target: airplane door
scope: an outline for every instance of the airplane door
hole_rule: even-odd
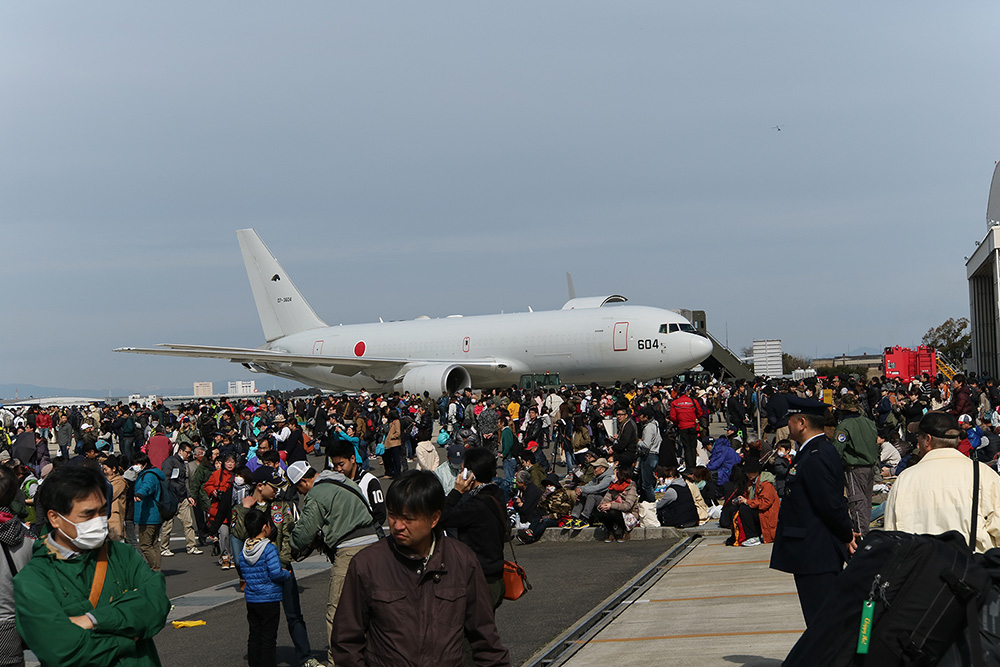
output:
[[[614,351],[627,351],[628,341],[628,322],[618,322],[614,324],[613,343],[613,347]]]
[[[320,340],[314,342],[313,351],[313,355],[322,355],[322,350],[324,341]]]

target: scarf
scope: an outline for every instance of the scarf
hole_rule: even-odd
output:
[[[617,482],[609,484],[609,490],[618,492],[622,492],[627,489],[630,483],[629,481],[624,481],[622,482]]]

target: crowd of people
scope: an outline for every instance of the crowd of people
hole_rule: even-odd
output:
[[[200,401],[169,407],[162,402],[58,407],[0,408],[0,541],[7,557],[0,574],[0,664],[17,664],[20,634],[45,664],[75,664],[83,653],[109,665],[127,655],[131,664],[158,664],[152,638],[165,619],[162,559],[176,556],[170,542],[174,521],[180,521],[186,555],[211,557],[221,569],[234,569],[247,598],[249,664],[273,665],[281,608],[300,665],[317,666],[299,601],[294,562],[318,550],[332,563],[324,634],[329,664],[363,664],[366,650],[386,661],[433,647],[480,664],[507,664],[492,616],[504,599],[503,548],[511,537],[530,545],[551,529],[575,531],[593,525],[604,542],[626,542],[636,526],[692,527],[715,521],[732,532],[728,544],[749,547],[776,541],[772,566],[794,573],[808,621],[823,572],[802,572],[802,555],[788,556],[791,522],[805,526],[822,513],[839,566],[870,528],[874,484],[895,481],[884,509],[886,526],[903,530],[961,527],[960,519],[934,514],[934,503],[912,489],[910,469],[932,476],[918,461],[940,459],[942,448],[995,465],[1000,451],[1000,392],[994,383],[956,376],[952,381],[925,377],[904,384],[848,377],[700,384],[624,384],[525,391],[515,387],[434,397],[404,393]],[[86,591],[35,616],[28,598],[55,585],[45,569],[95,582],[105,566],[122,592]],[[421,596],[431,594],[444,579],[463,595],[447,598],[453,622],[417,640],[400,634],[403,623],[429,623]],[[1000,546],[1000,479],[992,469],[982,497],[981,547]],[[832,466],[829,508],[809,505],[802,489],[819,484],[816,466]],[[74,641],[44,642],[44,622],[68,629]],[[129,580],[137,587],[133,610],[145,625],[123,615]],[[918,489],[936,488],[924,478]]]

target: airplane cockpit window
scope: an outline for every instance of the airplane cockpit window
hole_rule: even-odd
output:
[[[672,323],[668,324],[660,324],[659,333],[672,333],[680,331],[690,333],[698,333],[694,326],[688,323]]]

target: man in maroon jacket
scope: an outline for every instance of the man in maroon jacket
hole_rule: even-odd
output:
[[[165,436],[163,426],[155,426],[154,435],[149,438],[146,445],[146,452],[150,459],[151,464],[155,467],[162,469],[163,462],[172,454],[173,446],[170,440]]]
[[[475,553],[457,540],[446,537],[436,528],[445,503],[441,483],[432,472],[411,470],[398,477],[389,488],[385,500],[391,537],[363,549],[351,559],[334,620],[330,649],[337,667],[410,665],[416,667],[462,667],[466,664],[463,644],[468,643],[476,666],[510,667],[509,653],[502,645],[496,628],[490,591]]]

